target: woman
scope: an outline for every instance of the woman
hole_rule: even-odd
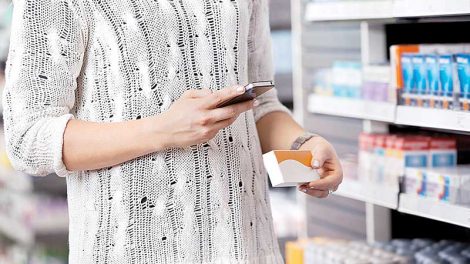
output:
[[[325,197],[338,186],[342,177],[340,164],[332,147],[319,136],[306,135],[281,105],[274,90],[253,101],[216,109],[219,102],[232,98],[243,92],[241,84],[273,78],[267,0],[16,0],[4,99],[5,109],[4,113],[8,153],[15,167],[30,174],[45,175],[54,172],[67,178],[70,225],[70,263],[282,263],[273,229],[267,190],[266,174],[262,164],[262,151],[290,148],[292,144],[313,151],[316,159],[313,165],[319,169],[323,179],[303,185],[299,189],[313,196]]]

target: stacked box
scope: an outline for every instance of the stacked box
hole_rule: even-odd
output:
[[[459,79],[459,83],[460,89],[458,99],[459,97],[459,106],[461,110],[470,111],[470,54],[457,54],[456,57],[458,75]]]
[[[429,167],[437,168],[442,167],[455,167],[457,164],[457,143],[455,138],[445,137],[432,137],[430,143],[429,163]]]
[[[447,168],[429,169],[408,168],[406,171],[405,182],[405,193],[414,194],[438,201],[446,202],[454,204],[470,204],[470,166],[466,165],[461,166]]]

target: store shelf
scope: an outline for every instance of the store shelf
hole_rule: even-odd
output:
[[[0,214],[0,234],[5,236],[10,239],[18,243],[28,245],[32,243],[33,239],[33,235],[31,230],[22,225],[15,221],[13,221],[5,216]]]
[[[325,2],[314,2],[307,5],[305,16],[307,21],[323,21],[346,20],[375,19],[384,19],[393,17],[393,0],[375,1],[365,1],[353,1]]]
[[[466,0],[375,0],[363,0],[361,1],[349,1],[327,2],[313,2],[307,5],[305,16],[307,21],[326,21],[349,20],[362,20],[385,19],[412,17],[452,16],[470,15],[470,2]]]
[[[470,228],[470,208],[449,204],[410,194],[400,194],[400,202],[399,211],[405,213],[411,214],[423,217],[445,222],[465,227]]]
[[[362,191],[363,191],[363,187],[360,182],[352,180],[349,180],[345,179],[334,194],[340,196],[361,201],[365,201],[365,197]]]
[[[345,179],[343,182],[335,193],[337,195],[348,198],[370,203],[393,209],[398,209],[398,189],[389,188],[381,186],[374,184],[369,184],[358,181],[350,180]]]
[[[404,106],[397,106],[396,121],[397,124],[425,127],[461,131],[470,132],[470,113],[466,112],[447,110],[427,108],[414,107]]]
[[[375,102],[356,99],[351,99],[329,96],[323,96],[311,94],[308,101],[308,112],[314,113],[338,116],[372,120],[378,121],[391,122],[395,121],[395,111],[396,107],[393,103],[379,102]]]

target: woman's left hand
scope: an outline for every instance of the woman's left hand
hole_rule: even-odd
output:
[[[317,171],[321,179],[300,185],[299,190],[309,195],[319,198],[325,198],[332,192],[336,191],[338,187],[341,183],[343,178],[343,173],[341,164],[334,148],[327,140],[319,136],[315,136],[301,146],[301,150],[308,150],[312,151],[313,158],[312,161],[312,167],[317,170]]]

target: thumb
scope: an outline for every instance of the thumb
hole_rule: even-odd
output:
[[[322,168],[327,158],[326,151],[320,146],[316,147],[312,150],[312,160],[311,165],[313,169],[318,169]]]

